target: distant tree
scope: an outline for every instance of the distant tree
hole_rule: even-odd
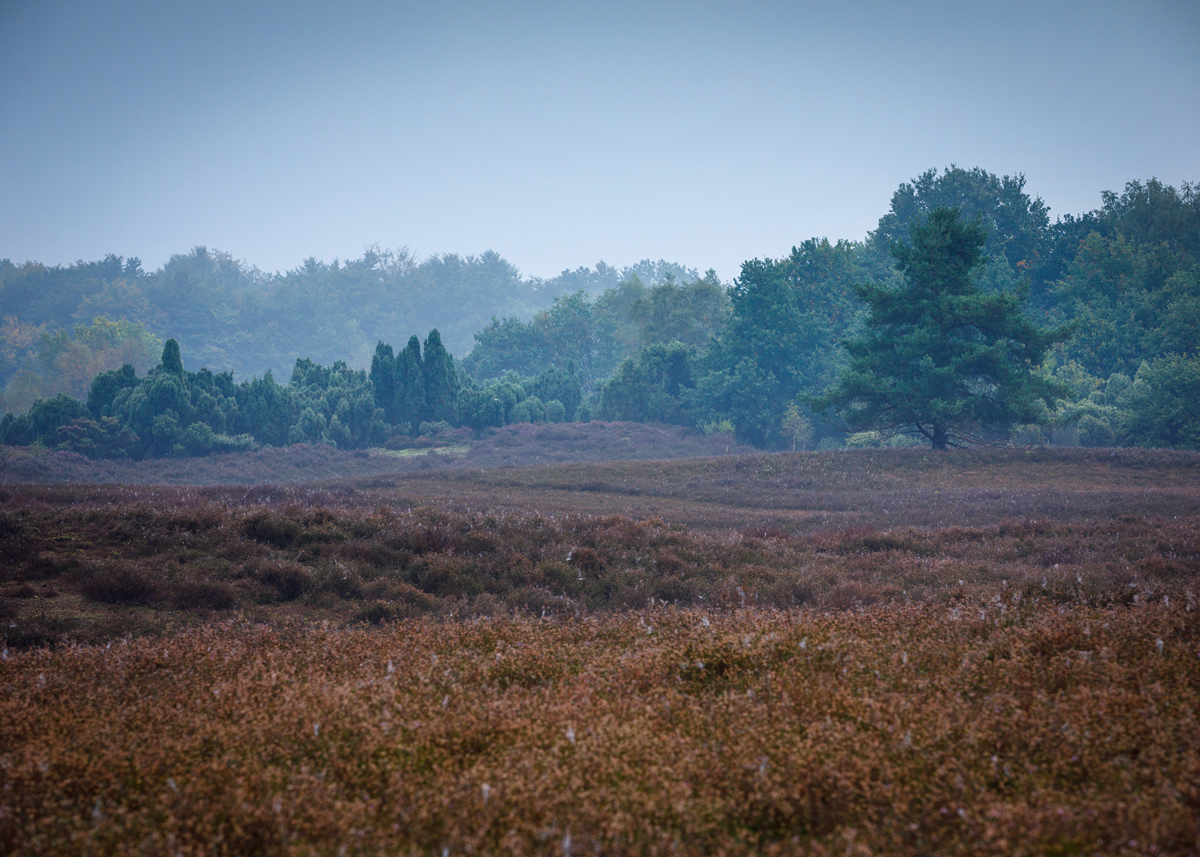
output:
[[[804,323],[797,292],[789,281],[787,263],[780,261],[755,259],[745,262],[731,292],[732,312],[722,334],[700,361],[694,397],[700,417],[707,422],[731,419],[741,439],[761,447],[778,435],[785,402],[792,400],[800,389],[803,368],[810,354],[805,348]]]
[[[289,441],[289,430],[297,418],[294,396],[290,389],[276,383],[269,369],[261,378],[255,378],[237,388],[236,397],[240,416],[236,430],[250,434],[259,443],[274,446],[285,446]]]
[[[613,374],[600,388],[596,397],[596,415],[599,419],[647,422],[658,422],[688,425],[694,424],[691,414],[683,401],[683,392],[692,386],[691,361],[694,350],[677,341],[665,344],[655,344],[643,348],[637,357],[626,358],[617,367]]]
[[[877,430],[884,434],[908,433],[924,436],[935,450],[1003,434],[1015,423],[1034,424],[1064,391],[1036,372],[1051,345],[1065,337],[1062,331],[1043,331],[1022,316],[1020,307],[1025,294],[984,292],[971,277],[982,261],[987,229],[978,221],[964,224],[957,209],[936,208],[925,222],[911,227],[911,244],[893,244],[893,254],[907,284],[899,288],[864,284],[858,293],[869,309],[864,336],[845,343],[851,360],[832,389],[812,402],[815,409],[835,408],[851,431]]]
[[[564,409],[564,420],[573,421],[575,412],[582,400],[582,389],[581,382],[573,362],[569,362],[565,368],[553,367],[547,369],[530,382],[523,385],[529,395],[535,395],[548,403],[555,400],[561,403]]]
[[[1131,441],[1138,446],[1200,449],[1200,357],[1171,356],[1145,363],[1139,369],[1131,385],[1120,398],[1126,414],[1126,430]]]
[[[106,416],[111,416],[111,408],[120,390],[136,388],[138,382],[134,366],[127,363],[120,368],[99,373],[93,378],[87,398],[87,407],[96,420]]]
[[[394,400],[393,411],[395,424],[407,426],[411,435],[416,436],[426,411],[425,386],[419,338],[414,335],[410,339],[406,348],[397,355],[394,365]]]
[[[783,428],[785,433],[793,439],[793,451],[795,451],[798,445],[803,448],[811,441],[813,430],[811,422],[800,410],[796,403],[791,403],[786,409],[783,420]]]
[[[289,428],[288,438],[290,443],[305,443],[312,444],[320,442],[326,426],[325,420],[311,407],[307,407],[301,413],[296,423]]]
[[[49,446],[56,446],[56,433],[59,428],[68,425],[74,420],[86,419],[87,413],[83,405],[79,401],[64,394],[52,398],[38,401],[31,408],[28,415],[31,437],[31,441],[37,441]]]
[[[182,376],[184,371],[179,345],[176,339],[172,338],[165,343],[162,354],[161,365],[163,370],[177,376]]]
[[[881,218],[870,239],[879,257],[885,260],[893,243],[906,243],[913,226],[923,224],[937,208],[957,208],[966,218],[979,218],[987,230],[984,246],[985,256],[1003,258],[1016,271],[1032,270],[1038,266],[1049,231],[1049,210],[1040,198],[1031,198],[1024,190],[1025,180],[1023,175],[999,177],[980,168],[965,169],[952,165],[943,171],[932,168],[910,182],[902,183],[893,195],[889,211]]]
[[[459,384],[457,372],[453,359],[442,344],[440,335],[437,329],[432,329],[429,333],[424,344],[422,363],[423,377],[425,389],[425,406],[426,420],[431,422],[444,421],[452,423],[457,421],[456,407],[459,390]]]
[[[545,403],[545,421],[551,423],[560,423],[565,421],[566,417],[566,412],[563,403],[556,399],[552,399]]]
[[[722,328],[729,313],[730,302],[727,293],[713,271],[708,271],[704,278],[684,284],[671,281],[644,290],[628,310],[629,317],[638,327],[641,345],[678,341],[690,346],[698,347],[703,345]]]
[[[395,360],[392,347],[380,341],[377,345],[372,359],[369,376],[372,383],[375,406],[383,410],[386,421],[390,423],[395,422],[394,408],[395,400],[394,386]]]

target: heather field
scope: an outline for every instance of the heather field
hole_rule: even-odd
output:
[[[1001,450],[944,453],[894,450],[366,473],[329,481],[213,486],[10,484],[0,487],[0,852],[36,854],[779,853],[1200,854],[1200,621],[1200,454],[1155,451]]]

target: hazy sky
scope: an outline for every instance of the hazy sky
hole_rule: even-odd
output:
[[[861,239],[885,211],[895,187],[930,167],[979,166],[998,174],[1021,173],[1056,215],[1097,208],[1101,191],[1155,176],[1170,184],[1200,180],[1200,5],[1191,0],[1123,2],[527,2],[60,2],[0,0],[0,258],[62,263],[114,254],[139,256],[148,270],[200,243],[270,271],[296,267],[305,256],[355,258],[370,244],[429,253],[497,251],[528,275],[550,276],[567,267],[662,258],[732,278],[745,258],[781,255],[809,236]]]

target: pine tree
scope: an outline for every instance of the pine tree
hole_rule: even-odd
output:
[[[869,307],[863,337],[845,343],[851,361],[832,390],[812,401],[815,409],[835,408],[851,431],[874,429],[888,435],[903,433],[924,436],[935,450],[1000,437],[1015,423],[1034,423],[1063,391],[1035,373],[1051,345],[1065,337],[1064,330],[1042,330],[1022,316],[1020,307],[1028,292],[1009,294],[983,291],[973,280],[972,272],[983,262],[986,230],[980,222],[963,223],[957,209],[937,207],[925,223],[912,226],[910,245],[895,244],[891,250],[907,283],[898,289],[871,284],[858,287],[858,295]]]

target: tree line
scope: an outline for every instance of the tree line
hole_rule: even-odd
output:
[[[322,442],[357,448],[456,427],[477,431],[514,422],[588,419],[658,421],[736,433],[740,440],[766,448],[926,443],[936,446],[973,442],[1128,444],[1200,448],[1200,190],[1192,184],[1174,188],[1153,180],[1103,194],[1100,209],[1051,221],[1045,204],[1025,192],[1024,179],[953,167],[929,171],[898,188],[877,227],[863,241],[806,240],[778,259],[749,259],[732,285],[664,261],[618,271],[605,265],[563,273],[542,309],[493,314],[474,329],[472,349],[456,362],[436,331],[395,351],[381,335],[354,371],[344,359],[320,361],[319,353],[295,360],[288,385],[275,384],[272,372],[235,383],[233,370],[174,373],[164,359],[148,371],[132,362],[97,373],[84,401],[75,382],[76,413],[62,397],[46,397],[22,416],[5,417],[4,442],[33,438],[48,444],[120,444],[125,431],[142,445],[126,454],[191,454],[253,443]],[[79,355],[134,342],[141,360],[160,341],[136,320],[99,321],[49,335],[30,313],[5,321],[5,360],[36,339],[36,356],[46,367],[100,365]],[[259,292],[280,298],[284,282],[324,273],[346,287],[355,264],[325,266],[311,262]],[[163,373],[180,378],[187,402],[158,391],[152,418],[131,390],[146,385],[145,400]],[[361,293],[338,292],[344,307],[373,306]],[[203,255],[233,276],[245,269],[207,252]],[[381,254],[369,267],[397,266],[397,256]],[[74,434],[88,441],[62,439],[59,432],[82,419]],[[490,255],[486,265],[500,270],[508,264]],[[276,410],[275,428],[258,415]],[[348,336],[362,338],[361,319]]]
[[[565,271],[550,279],[526,277],[495,252],[464,256],[446,253],[418,261],[408,250],[367,249],[359,259],[322,262],[310,257],[294,270],[271,275],[233,259],[228,254],[200,247],[173,256],[157,271],[144,271],[139,258],[110,255],[98,261],[56,266],[0,260],[0,411],[25,411],[34,400],[66,392],[81,398],[91,377],[82,378],[82,367],[91,367],[93,374],[131,362],[141,373],[151,367],[167,337],[178,340],[189,368],[231,373],[240,380],[270,372],[285,377],[297,358],[305,357],[329,366],[340,359],[357,366],[367,366],[377,341],[394,339],[398,331],[440,330],[447,349],[460,356],[470,350],[474,333],[486,327],[493,317],[527,317],[552,305],[555,296],[580,292],[594,296],[634,276],[651,285],[667,277],[694,278],[695,272],[671,263],[644,261],[621,271],[604,263]],[[77,333],[100,318],[137,328],[137,335],[125,330],[123,337],[156,340],[148,358],[134,344],[122,363],[114,352],[62,356],[64,337],[77,351],[85,339]]]

